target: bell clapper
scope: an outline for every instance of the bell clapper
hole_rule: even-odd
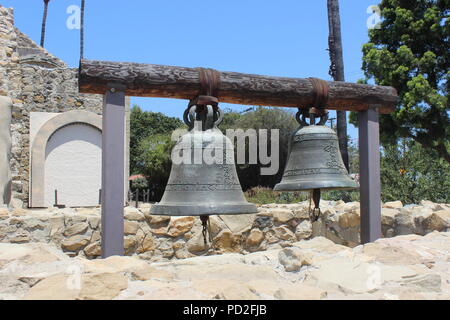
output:
[[[310,200],[309,211],[310,219],[313,221],[311,222],[316,222],[319,218],[321,214],[320,205],[321,190],[319,189],[314,189],[310,194]],[[312,199],[314,203],[314,207],[311,211],[311,199]]]
[[[208,230],[209,220],[209,216],[207,215],[201,215],[200,217],[202,224],[202,231],[204,242],[205,247],[207,247],[207,235],[206,237]]]

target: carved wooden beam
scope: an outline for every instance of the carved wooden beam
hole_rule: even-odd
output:
[[[159,65],[85,60],[81,60],[79,71],[79,89],[80,93],[105,94],[108,88],[108,84],[117,83],[125,87],[125,95],[130,96],[155,97],[186,99],[193,99],[199,92],[200,85],[198,68],[191,68]],[[312,105],[316,94],[309,79],[277,77],[229,72],[220,72],[221,83],[218,101],[227,103],[248,105],[284,107],[306,107]],[[397,91],[391,87],[369,85],[330,81],[327,109],[355,111],[363,111],[377,106],[380,113],[388,113],[393,112],[398,101]]]

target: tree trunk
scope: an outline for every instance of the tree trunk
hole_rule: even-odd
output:
[[[85,4],[85,0],[81,0],[81,17],[80,36],[80,59],[83,59],[84,57],[84,18]]]
[[[343,55],[340,18],[339,5],[339,0],[327,0],[329,25],[329,51],[331,63],[330,70],[329,72],[335,81],[345,81]],[[349,171],[348,141],[347,132],[347,122],[346,111],[337,111],[337,133],[339,141],[339,145],[344,164]]]
[[[44,0],[44,11],[42,23],[41,30],[41,37],[40,46],[43,47],[44,47],[45,37],[46,28],[46,24],[48,8],[48,4],[50,0]]]

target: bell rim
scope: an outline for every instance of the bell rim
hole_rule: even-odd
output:
[[[276,191],[309,191],[319,189],[326,191],[337,190],[355,190],[359,189],[359,184],[352,180],[348,181],[337,182],[336,179],[332,181],[302,181],[282,182],[276,185],[273,190]]]
[[[230,205],[184,205],[158,204],[158,203],[151,206],[150,210],[150,214],[156,215],[167,216],[190,216],[213,215],[230,215],[251,214],[255,214],[259,212],[256,205],[250,203]]]

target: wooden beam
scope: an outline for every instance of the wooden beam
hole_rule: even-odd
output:
[[[192,99],[198,94],[200,85],[198,70],[193,68],[146,64],[86,60],[81,60],[79,71],[79,89],[80,93],[104,94],[107,89],[108,83],[119,83],[125,86],[125,95],[130,96],[155,97],[185,99]],[[220,72],[221,83],[219,97],[220,102],[247,105],[286,107],[308,107],[314,102],[314,88],[308,79],[275,77],[231,72]],[[393,112],[398,100],[397,91],[391,87],[378,86],[340,82],[329,82],[329,96],[327,109],[355,111],[361,111],[368,110],[371,105],[378,105],[380,114]]]
[[[375,107],[365,111],[359,112],[358,116],[359,126],[359,143],[360,165],[360,210],[361,224],[360,228],[361,236],[361,243],[365,244],[376,240],[382,237],[381,224],[381,193],[380,170],[380,156],[378,112]]]
[[[109,86],[110,89],[105,90],[104,94],[102,136],[102,176],[101,199],[101,215],[102,257],[106,258],[113,255],[124,255],[124,190],[125,144],[124,140],[125,132],[125,97],[124,92],[113,86]]]

